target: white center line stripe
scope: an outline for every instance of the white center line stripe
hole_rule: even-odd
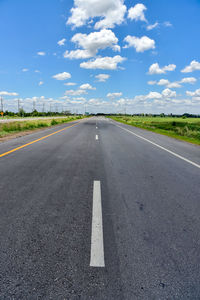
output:
[[[98,140],[98,135],[96,135],[96,140]]]
[[[100,181],[94,181],[93,186],[93,202],[92,223],[91,244],[90,267],[105,267],[104,254],[103,232],[102,215],[101,193],[101,186]]]
[[[160,144],[157,144],[139,135],[125,128],[123,128],[123,127],[116,124],[115,125],[128,132],[136,136],[141,139],[146,141],[163,150],[175,156],[184,161],[185,161],[198,168],[200,168],[200,165],[180,155],[159,145]]]

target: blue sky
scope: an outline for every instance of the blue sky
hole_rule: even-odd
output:
[[[194,0],[145,0],[141,2],[117,0],[59,0],[55,1],[43,0],[26,1],[0,0],[0,33],[1,39],[0,56],[1,60],[0,69],[0,93],[4,101],[4,109],[17,110],[17,98],[26,111],[31,111],[33,100],[40,111],[44,102],[48,111],[50,106],[81,112],[87,111],[92,112],[120,112],[137,113],[200,113],[200,41],[199,37],[200,27],[200,1]]]

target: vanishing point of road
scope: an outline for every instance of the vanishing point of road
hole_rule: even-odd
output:
[[[10,140],[0,144],[0,300],[79,299],[117,299],[200,299],[200,147],[100,117],[94,117],[43,130],[18,138]]]

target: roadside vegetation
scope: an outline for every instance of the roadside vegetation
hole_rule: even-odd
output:
[[[114,116],[108,116],[112,119],[122,123],[137,127],[148,130],[175,138],[196,144],[200,146],[200,117],[187,117],[183,115],[179,117],[159,116],[140,116],[116,115]]]
[[[36,110],[36,109],[31,112],[27,112],[21,108],[18,112],[9,111],[7,110],[3,112],[3,116],[7,119],[13,118],[17,118],[24,117],[22,118],[31,117],[53,117],[66,116],[70,116],[74,115],[69,112],[71,111],[54,112],[56,111],[40,112]]]
[[[52,119],[54,118],[35,120],[28,121],[19,122],[21,121],[16,121],[5,123],[0,123],[0,138],[5,137],[9,135],[15,134],[21,132],[29,131],[52,126],[57,125],[84,118],[84,116],[69,116],[64,118],[60,118]]]

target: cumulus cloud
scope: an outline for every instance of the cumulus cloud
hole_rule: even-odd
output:
[[[64,45],[66,41],[66,39],[64,38],[60,40],[56,43],[60,46],[64,46]]]
[[[85,83],[87,84],[82,84],[80,87],[80,89],[87,90],[96,90],[96,88],[91,86],[89,83]]]
[[[102,1],[96,0],[74,0],[74,6],[71,10],[71,15],[66,23],[74,26],[72,27],[79,27],[85,25],[89,21],[91,22],[94,18],[98,17],[101,19],[94,24],[95,29],[108,28],[112,28],[120,24],[124,21],[124,16],[126,12],[126,7],[124,4],[124,0],[100,0]]]
[[[147,94],[145,98],[146,99],[158,99],[162,98],[162,95],[160,93],[156,92],[149,92],[148,96]]]
[[[157,81],[148,81],[147,83],[150,85],[154,85],[157,84]]]
[[[162,86],[163,85],[168,85],[170,83],[169,80],[165,79],[160,79],[157,84]]]
[[[147,30],[149,31],[159,26],[159,23],[157,22],[153,23],[155,24],[151,24],[146,27]]]
[[[145,19],[144,11],[147,10],[146,6],[140,3],[136,4],[133,8],[132,6],[128,11],[128,18],[132,20],[138,21],[138,20],[147,22],[146,17]]]
[[[97,78],[99,82],[105,82],[109,77],[110,79],[110,75],[108,74],[99,74],[94,77]]]
[[[107,96],[107,97],[112,99],[117,98],[122,96],[122,92],[116,92],[112,93],[108,93]]]
[[[183,86],[179,84],[181,83],[177,82],[169,82],[171,83],[167,84],[167,87],[170,88],[180,88]]]
[[[69,90],[65,91],[65,95],[67,95],[78,96],[83,94],[87,94],[87,91],[83,89],[80,89],[76,90]]]
[[[47,54],[45,53],[46,52],[41,51],[37,52],[37,55],[41,56],[45,56]]]
[[[69,86],[75,86],[77,84],[73,82],[67,82],[69,83],[64,83],[64,85]]]
[[[91,55],[92,54],[87,51],[88,50],[76,49],[78,50],[73,50],[69,52],[70,51],[65,51],[64,55],[62,55],[66,58],[75,59],[86,59],[92,57]]]
[[[40,86],[44,84],[44,83],[45,82],[41,81],[37,84]]]
[[[149,68],[148,74],[152,75],[155,74],[165,74],[167,70],[168,71],[174,71],[176,67],[176,65],[172,64],[170,64],[161,68],[160,67],[158,63],[153,63],[155,64],[152,64]]]
[[[171,90],[168,88],[165,89],[161,92],[163,93],[155,92],[150,92],[145,96],[137,96],[140,98],[138,98],[139,100],[158,99],[167,99],[171,98],[176,97],[176,92]]]
[[[26,72],[30,70],[26,68],[24,68],[23,67],[22,72]]]
[[[176,96],[176,91],[173,91],[168,88],[167,88],[162,91],[162,95],[167,98],[177,97]]]
[[[165,79],[161,79],[157,82],[158,81],[148,81],[148,84],[151,85],[157,85],[162,86],[162,85],[167,87],[170,88],[180,88],[183,86],[180,84],[184,83],[193,84],[196,82],[196,78],[192,77],[187,77],[180,80],[181,81],[170,82],[169,80]]]
[[[18,96],[18,93],[14,92],[0,91],[0,96]]]
[[[93,32],[87,35],[87,34],[78,33],[73,36],[71,40],[72,42],[76,44],[76,46],[81,48],[83,49],[79,49],[68,52],[67,50],[64,54],[64,57],[67,58],[73,59],[88,58],[95,56],[97,54],[98,50],[107,48],[107,47],[111,48],[115,51],[120,51],[120,46],[116,44],[118,43],[118,39],[112,31],[107,29],[102,29],[101,31],[97,32]]]
[[[185,68],[180,71],[183,73],[190,73],[197,70],[200,70],[200,62],[199,62],[195,60],[193,60],[190,64],[190,65],[185,67]]]
[[[51,77],[57,80],[65,80],[71,78],[71,74],[67,72],[62,72],[64,73],[59,73]]]
[[[144,36],[140,38],[133,36],[128,35],[128,36],[125,37],[124,41],[128,43],[127,44],[124,48],[134,47],[136,50],[136,52],[143,52],[150,49],[155,49],[155,41],[146,36]]]
[[[182,83],[186,83],[193,84],[198,80],[196,78],[192,77],[188,77],[181,79],[182,80],[178,82]]]
[[[118,66],[118,64],[123,62],[126,58],[122,57],[118,55],[117,56],[111,57],[98,57],[98,58],[81,63],[80,66],[81,68],[90,69],[101,69],[116,70]]]
[[[186,91],[186,95],[189,96],[196,97],[200,97],[200,89],[195,90],[194,92],[188,91]]]

